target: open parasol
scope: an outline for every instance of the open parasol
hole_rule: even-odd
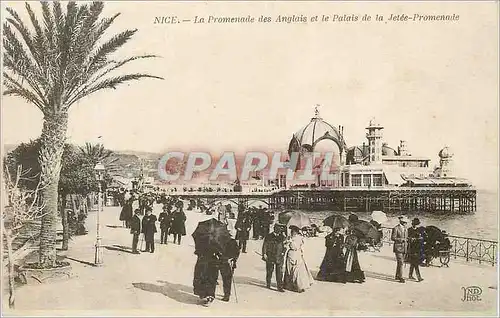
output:
[[[372,239],[376,241],[380,240],[381,238],[381,234],[374,225],[373,225],[367,221],[363,220],[359,220],[356,224],[352,225],[351,229],[354,229],[356,234],[361,238],[365,238]]]
[[[287,211],[280,213],[278,216],[278,223],[288,226],[286,227],[295,226],[301,229],[306,227],[310,227],[312,223],[309,217],[306,213],[299,211]]]
[[[225,224],[213,218],[212,218],[205,221],[199,222],[197,227],[192,235],[195,243],[195,250],[197,254],[208,252],[218,252],[224,254],[226,246],[231,239],[231,236]]]
[[[373,220],[380,224],[385,224],[383,223],[387,222],[387,217],[385,213],[381,211],[373,211],[371,215],[372,220]]]
[[[323,220],[323,224],[332,228],[332,229],[339,228],[345,228],[349,226],[349,221],[343,216],[334,214],[327,217],[327,218]]]

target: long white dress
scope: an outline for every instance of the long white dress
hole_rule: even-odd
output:
[[[302,292],[309,288],[313,283],[314,279],[308,268],[303,256],[304,252],[303,250],[304,240],[300,233],[289,238],[285,243],[287,249],[285,253],[286,256],[284,264],[284,285],[285,289],[298,292]]]

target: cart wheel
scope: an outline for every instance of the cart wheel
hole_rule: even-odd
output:
[[[440,262],[442,265],[443,266],[449,267],[448,262],[449,264],[450,258],[449,252],[442,252],[440,256]]]

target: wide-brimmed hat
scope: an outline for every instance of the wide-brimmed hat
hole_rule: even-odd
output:
[[[402,222],[408,223],[409,221],[408,217],[406,215],[402,215],[398,217],[401,223]]]
[[[419,225],[420,224],[420,220],[418,218],[414,218],[412,221],[412,225]]]

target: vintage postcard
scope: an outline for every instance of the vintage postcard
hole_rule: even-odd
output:
[[[499,1],[344,1],[162,1],[44,2],[2,1],[2,97],[1,101],[2,185],[2,315],[9,316],[498,316],[498,207]]]

